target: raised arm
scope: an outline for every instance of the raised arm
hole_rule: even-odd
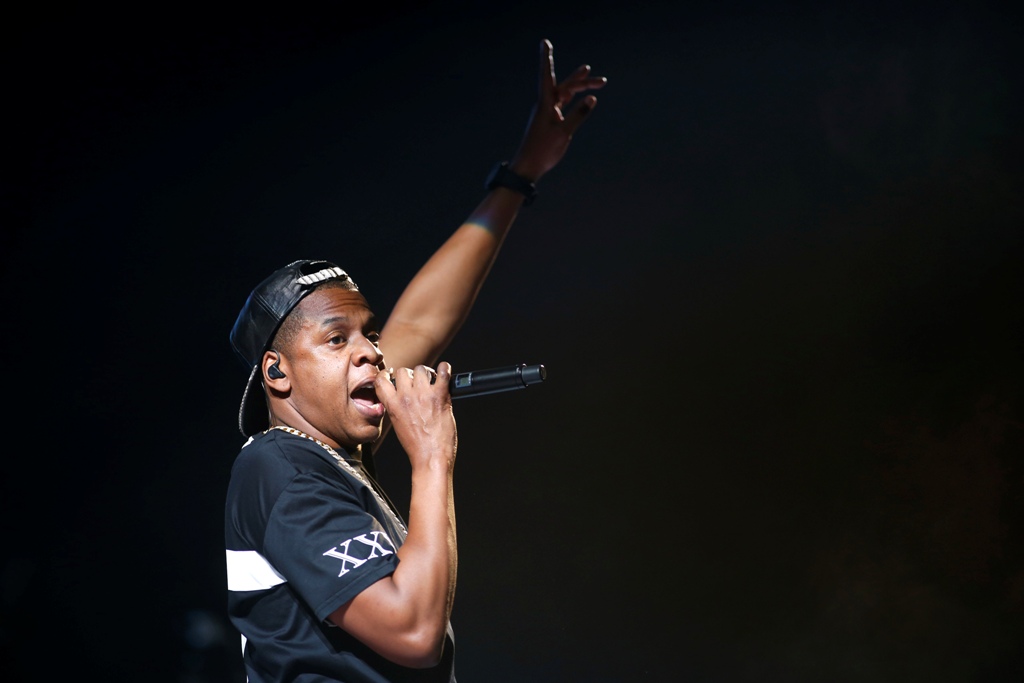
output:
[[[524,194],[502,187],[490,190],[467,219],[432,256],[411,281],[397,302],[381,333],[380,345],[388,367],[413,367],[419,364],[433,365],[464,322],[497,255],[502,243],[524,200]],[[551,42],[543,40],[540,46],[540,66],[538,98],[519,148],[509,164],[510,171],[535,184],[562,159],[576,130],[596,105],[596,98],[590,94],[573,101],[577,95],[604,86],[606,79],[591,76],[589,66],[581,66],[559,84],[555,77]]]
[[[393,574],[377,581],[331,615],[332,621],[390,660],[407,666],[426,667],[439,661],[456,586],[457,552],[452,474],[458,440],[447,387],[452,371],[447,362],[438,365],[436,382],[431,382],[431,367],[463,323],[525,197],[519,193],[499,186],[488,193],[462,226],[438,249],[407,286],[381,333],[380,344],[386,365],[396,369],[393,386],[383,372],[376,379],[376,392],[388,411],[385,429],[393,427],[410,461],[412,472],[408,535],[398,552],[400,562]],[[588,95],[571,104],[576,95],[604,85],[604,78],[591,78],[589,67],[582,66],[560,84],[555,81],[551,44],[545,40],[541,45],[539,96],[520,147],[510,162],[510,170],[534,183],[561,160],[575,131],[594,107],[597,99]]]

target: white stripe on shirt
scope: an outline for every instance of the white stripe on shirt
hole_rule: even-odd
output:
[[[226,550],[227,586],[229,591],[243,591],[266,590],[287,581],[265,558],[255,551],[238,551]]]

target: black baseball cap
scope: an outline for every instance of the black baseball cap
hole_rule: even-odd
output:
[[[323,260],[297,260],[274,272],[253,289],[241,311],[230,334],[230,342],[246,367],[251,368],[239,411],[238,425],[242,435],[247,437],[269,428],[269,414],[262,383],[261,361],[283,321],[300,301],[322,283],[333,280],[343,281],[351,289],[358,292],[358,288],[345,271],[334,264]]]

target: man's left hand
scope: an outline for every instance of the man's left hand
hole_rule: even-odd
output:
[[[592,95],[587,95],[573,103],[573,99],[579,94],[590,90],[602,88],[607,82],[606,78],[592,76],[589,65],[581,65],[568,77],[560,83],[556,82],[553,59],[553,45],[546,38],[540,45],[540,69],[538,87],[538,100],[532,112],[527,129],[518,151],[510,163],[510,169],[533,183],[558,164],[565,153],[574,133],[596,106],[597,98]]]

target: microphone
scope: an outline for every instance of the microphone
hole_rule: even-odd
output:
[[[449,385],[450,397],[454,399],[495,393],[524,388],[530,385],[542,383],[548,375],[543,364],[531,365],[521,364],[511,366],[455,374],[451,379]]]

